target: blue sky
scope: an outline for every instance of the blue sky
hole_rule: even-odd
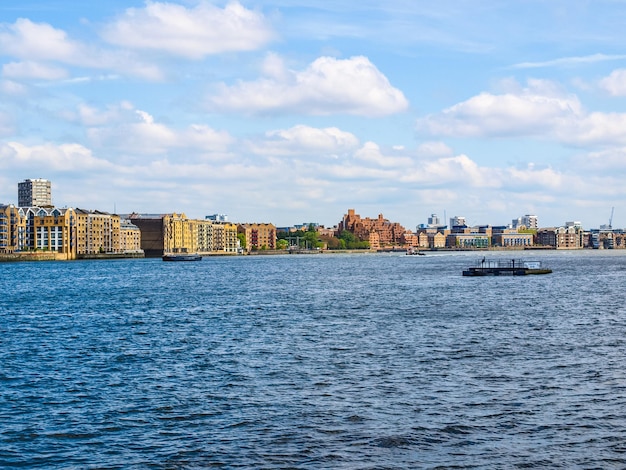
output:
[[[464,216],[470,224],[503,225],[524,214],[536,214],[542,227],[578,220],[588,229],[607,223],[614,206],[613,227],[626,227],[626,31],[626,0],[532,0],[499,2],[475,0],[303,1],[134,1],[25,0],[0,3],[0,203],[17,203],[17,183],[26,178],[46,178],[53,182],[53,201],[56,205],[119,212],[183,212],[194,218],[221,212],[238,222],[272,222],[280,226],[313,221],[332,227],[350,207],[363,216],[375,217],[380,213],[412,230],[432,213]]]

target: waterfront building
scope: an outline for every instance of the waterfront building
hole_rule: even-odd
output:
[[[76,233],[76,214],[74,209],[68,208],[61,209],[52,207],[20,207],[18,211],[19,215],[24,221],[22,225],[23,232],[18,234],[18,243],[23,243],[18,250],[34,250],[51,251],[65,255],[65,259],[75,259],[77,254]]]
[[[393,223],[386,219],[380,213],[377,219],[365,218],[361,218],[360,215],[356,214],[354,209],[349,209],[341,221],[338,225],[338,234],[345,230],[352,233],[361,240],[370,240],[370,233],[377,232],[378,238],[374,240],[381,247],[399,245],[403,244],[403,237],[407,230],[398,223]]]
[[[427,233],[428,241],[428,246],[431,248],[445,248],[447,236],[446,233],[438,232],[434,233]]]
[[[497,246],[501,247],[512,248],[528,247],[533,246],[534,242],[534,238],[533,234],[529,233],[519,233],[515,231],[505,231],[507,232],[495,233],[492,238],[493,242],[492,241],[493,246]]]
[[[109,213],[96,210],[88,210],[76,208],[76,219],[77,255],[89,254],[87,255],[102,253],[120,253],[123,251],[120,246],[120,230],[121,220],[119,215]]]
[[[239,252],[240,245],[238,235],[238,226],[233,223],[217,223],[213,225],[213,251],[217,253],[226,253],[235,254]]]
[[[139,228],[127,219],[120,219],[120,248],[120,252],[125,253],[141,253],[141,232]]]
[[[475,231],[468,233],[451,233],[446,236],[446,246],[450,248],[470,249],[483,248],[489,248],[491,244],[491,233]]]
[[[265,249],[274,250],[276,247],[277,236],[276,235],[276,227],[270,223],[252,223],[248,224],[238,224],[238,233],[243,233],[245,237],[246,243],[245,250],[249,252],[255,250],[260,250]]]
[[[402,241],[403,243],[404,244],[410,247],[420,247],[420,243],[419,234],[408,231],[403,235]]]
[[[144,252],[146,257],[161,257],[164,253],[164,214],[144,214],[132,213],[127,216],[128,220],[140,229],[141,233],[141,248]]]
[[[166,253],[237,253],[238,249],[237,224],[225,222],[217,222],[210,219],[190,219],[184,214],[140,214],[134,213],[128,215],[128,219],[141,230],[141,248],[144,252],[146,257],[159,257]]]
[[[184,213],[180,214],[173,213],[163,215],[164,245],[164,253],[193,253],[198,251],[198,226],[197,221],[190,220]]]
[[[198,253],[208,253],[214,251],[214,225],[213,219],[208,219],[208,215],[204,220],[197,220],[197,231],[198,235],[197,248]]]
[[[585,243],[584,231],[580,222],[568,222],[564,225],[566,226],[542,228],[537,231],[537,245],[551,246],[556,249],[581,249],[584,247]]]
[[[41,207],[52,206],[51,187],[51,182],[45,179],[27,179],[22,182],[18,183],[18,207]]]
[[[20,216],[19,208],[11,204],[12,205],[0,205],[0,253],[12,253],[24,249],[25,218]]]
[[[332,237],[338,235],[338,233],[337,226],[326,228],[324,226],[320,226],[316,229],[320,237],[324,236],[325,237]]]

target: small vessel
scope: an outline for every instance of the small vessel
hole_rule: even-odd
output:
[[[163,261],[202,261],[202,256],[197,254],[181,253],[178,254],[165,254],[161,257]]]
[[[414,247],[409,247],[407,250],[406,255],[418,255],[423,256],[426,254],[417,249]]]
[[[524,275],[547,274],[552,273],[551,269],[542,266],[541,261],[507,260],[486,260],[484,257],[476,266],[470,267],[462,272],[463,276],[486,276],[513,275],[517,276]]]

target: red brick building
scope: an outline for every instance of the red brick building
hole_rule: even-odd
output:
[[[393,223],[386,219],[380,213],[377,219],[365,218],[361,218],[360,215],[356,214],[354,209],[349,209],[348,212],[338,224],[338,233],[346,230],[352,233],[361,240],[369,241],[374,239],[379,247],[387,246],[400,245],[404,244],[404,235],[407,230],[398,223]],[[377,234],[371,238],[370,234]]]

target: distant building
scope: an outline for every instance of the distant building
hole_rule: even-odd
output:
[[[77,254],[76,231],[76,212],[72,209],[60,209],[52,207],[19,207],[18,212],[18,232],[17,236],[18,244],[15,251],[34,250],[50,251],[64,254],[69,259],[75,259]]]
[[[428,227],[439,228],[437,227],[442,227],[444,224],[441,223],[441,219],[437,216],[439,215],[433,213],[428,219]]]
[[[397,245],[403,244],[406,229],[398,223],[394,223],[384,218],[382,214],[379,214],[378,218],[374,219],[369,218],[361,218],[360,215],[356,214],[354,209],[349,209],[337,227],[339,233],[345,230],[352,233],[361,240],[370,242],[370,248]],[[373,237],[370,236],[374,231],[377,235]]]
[[[238,224],[238,233],[244,234],[246,243],[246,246],[242,248],[249,252],[253,250],[272,250],[276,249],[276,244],[277,238],[276,233],[276,227],[270,223],[253,223],[249,224]]]
[[[580,222],[567,222],[565,226],[559,227],[542,228],[537,231],[537,245],[551,246],[556,249],[580,249],[584,247],[585,243],[584,231]]]
[[[85,254],[89,255],[103,253],[119,253],[122,251],[120,247],[120,216],[96,210],[89,210],[76,208],[77,248],[77,254],[81,255]]]
[[[25,228],[25,220],[20,216],[19,209],[13,205],[0,205],[0,253],[12,253],[16,251],[19,251],[24,248],[24,244],[23,240]],[[20,241],[20,235],[22,238]]]
[[[27,179],[22,182],[18,183],[18,207],[39,207],[52,206],[51,187],[51,182],[45,179]]]
[[[142,252],[141,247],[141,232],[139,228],[127,219],[120,219],[120,251],[124,253],[137,253]]]
[[[209,215],[205,216],[205,219],[208,220],[216,222],[228,222],[228,215],[224,214],[211,214],[213,215]]]
[[[465,226],[466,224],[466,218],[461,216],[455,216],[450,218],[449,223],[450,221],[450,228],[452,228],[456,226]]]
[[[534,215],[527,214],[523,216],[516,219],[512,219],[511,228],[516,229],[523,227],[530,230],[534,230],[538,229],[538,216]]]

